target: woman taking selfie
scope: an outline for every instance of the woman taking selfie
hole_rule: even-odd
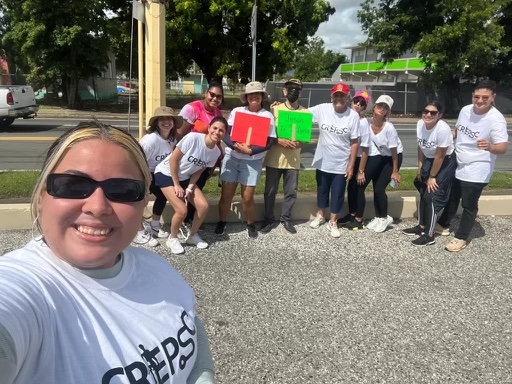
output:
[[[138,229],[147,200],[151,177],[143,151],[135,139],[122,130],[92,122],[70,129],[50,146],[32,197],[32,212],[35,227],[42,234],[22,248],[0,257],[0,370],[2,383],[36,383],[40,384],[133,382],[136,376],[152,382],[194,383],[202,377],[214,382],[211,360],[204,329],[196,314],[194,292],[181,276],[160,256],[144,248],[128,247]]]

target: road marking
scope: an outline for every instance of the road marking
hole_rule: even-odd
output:
[[[52,141],[56,140],[59,136],[49,137],[31,137],[27,136],[25,137],[23,136],[19,137],[14,136],[10,137],[0,137],[0,141]]]

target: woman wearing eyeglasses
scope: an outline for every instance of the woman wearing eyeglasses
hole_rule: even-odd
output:
[[[439,101],[434,101],[425,105],[422,114],[422,119],[417,122],[418,158],[418,171],[414,184],[420,195],[418,214],[419,224],[414,227],[402,230],[404,234],[418,237],[411,243],[416,246],[427,246],[435,243],[434,234],[448,235],[437,222],[437,221],[449,199],[456,168],[456,159],[454,153],[453,137],[449,125],[442,120],[443,106]]]
[[[223,139],[226,133],[228,125],[224,117],[220,116],[214,118],[209,125],[207,134],[192,132],[186,135],[176,146],[173,152],[155,168],[156,185],[160,187],[170,203],[174,211],[171,221],[169,237],[165,244],[175,254],[184,253],[184,249],[177,237],[178,232],[187,214],[187,206],[191,204],[195,206],[195,213],[189,233],[185,240],[187,244],[194,245],[201,249],[207,249],[208,245],[197,233],[208,211],[208,203],[203,193],[197,186],[197,182],[205,168],[212,167],[218,160],[221,155],[221,151],[218,145]]]
[[[360,90],[355,93],[351,101],[351,108],[358,113],[360,117],[359,132],[359,145],[357,155],[354,166],[354,170],[365,169],[368,156],[368,149],[370,145],[370,133],[369,120],[365,118],[364,113],[370,101],[370,96],[366,90]],[[350,230],[355,230],[364,229],[363,220],[359,221],[355,220],[357,212],[357,200],[358,178],[361,174],[357,173],[352,176],[347,185],[347,197],[349,212],[343,217],[337,220],[339,224]]]
[[[210,352],[204,327],[196,315],[195,300],[193,290],[166,260],[147,249],[128,246],[136,233],[147,202],[151,176],[143,151],[135,139],[122,130],[92,122],[69,130],[51,145],[32,196],[32,212],[35,227],[42,234],[22,248],[0,257],[0,370],[2,383],[91,383],[124,382],[130,377],[141,377],[159,383],[165,376],[169,382],[194,383],[202,377],[214,383]]]
[[[223,99],[223,88],[222,84],[212,81],[204,95],[203,99],[191,102],[185,105],[178,114],[184,119],[182,126],[177,131],[181,138],[190,132],[208,133],[208,128],[213,118],[223,115],[220,109]],[[181,228],[184,237],[188,236],[190,232],[190,224],[194,217],[195,209],[193,205],[189,205],[186,217],[184,221],[186,225]],[[202,190],[215,167],[220,166],[220,162],[204,170],[196,184],[198,189]]]

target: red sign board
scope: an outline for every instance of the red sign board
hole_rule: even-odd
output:
[[[271,119],[270,118],[242,112],[236,112],[231,133],[231,140],[234,142],[245,143],[248,145],[265,146],[270,132]]]

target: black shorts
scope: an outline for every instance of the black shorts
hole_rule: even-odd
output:
[[[169,176],[162,174],[164,173],[156,172],[154,178],[155,176],[155,185],[161,188],[169,187],[174,185],[173,179]],[[184,190],[188,187],[190,179],[185,179],[187,180],[180,181],[180,185]]]

